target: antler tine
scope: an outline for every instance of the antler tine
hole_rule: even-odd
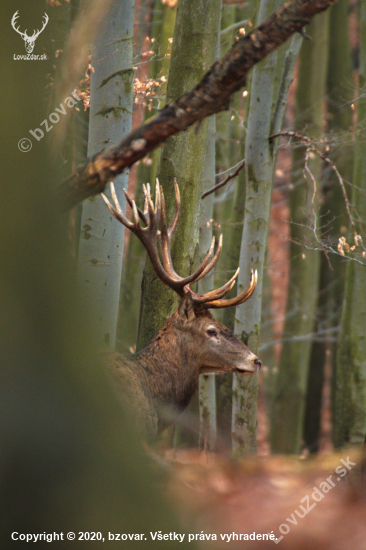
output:
[[[161,214],[161,196],[160,187],[158,179],[156,179],[155,194],[155,207],[156,227],[160,226],[159,225],[160,218]]]
[[[208,302],[217,300],[224,297],[225,295],[229,293],[235,284],[238,275],[241,268],[238,268],[235,273],[234,276],[221,287],[212,291],[208,292],[201,296],[193,294],[193,299],[194,303],[199,304],[203,304]]]
[[[215,237],[213,237],[212,240],[211,244],[207,253],[205,257],[199,266],[194,273],[193,273],[189,276],[185,278],[180,278],[180,283],[185,286],[194,283],[200,279],[204,271],[208,264],[214,248],[215,242]]]
[[[231,306],[235,305],[239,305],[243,303],[251,297],[256,287],[258,276],[256,269],[253,273],[253,268],[251,271],[251,276],[250,283],[244,291],[234,298],[225,300],[215,300],[211,302],[203,303],[202,305],[202,309],[209,309],[222,308]]]
[[[140,218],[144,223],[146,225],[148,225],[148,219],[144,212],[143,212],[136,206],[138,214]],[[132,200],[125,189],[123,189],[124,194],[127,202],[131,208],[131,209],[133,208],[132,203],[133,202]]]
[[[132,209],[134,221],[134,227],[136,231],[137,232],[145,230],[143,229],[147,229],[150,227],[142,228],[140,224],[139,217],[135,201],[133,199],[132,204]]]
[[[157,227],[152,226],[149,220],[145,228],[141,227],[139,220],[139,216],[135,201],[131,201],[134,221],[134,223],[130,222],[123,214],[113,187],[112,183],[112,195],[115,206],[111,205],[107,197],[102,193],[102,197],[113,216],[133,232],[134,232],[143,244],[147,252],[154,269],[159,278],[169,287],[182,297],[185,295],[184,285],[181,281],[172,276],[164,270],[159,257],[157,246]],[[151,196],[150,198],[150,211],[152,207]],[[147,196],[150,191],[147,187]]]
[[[112,198],[114,205],[116,209],[119,214],[123,214],[121,207],[119,203],[115,188],[114,184],[112,181],[110,184]]]
[[[111,190],[112,198],[115,206],[112,206],[106,195],[102,193],[101,195],[109,210],[114,217],[124,225],[131,230],[134,230],[134,225],[124,216],[119,203],[114,187],[113,183],[111,181]]]
[[[147,192],[146,185],[144,184],[142,184],[143,189],[144,205],[144,214],[146,215],[148,214],[147,199]]]
[[[178,223],[180,215],[180,209],[181,205],[179,188],[177,182],[176,178],[174,178],[175,200],[175,213],[172,221],[169,227],[168,232],[168,236],[169,240],[171,239],[172,235],[173,235]]]
[[[156,221],[155,210],[151,197],[150,183],[147,183],[146,188],[146,193],[147,205],[149,220],[149,225],[151,229],[156,229],[157,227]]]
[[[161,251],[163,263],[165,269],[170,275],[176,279],[182,279],[176,273],[173,266],[169,248],[170,244],[170,241],[167,229],[166,220],[165,199],[164,194],[162,188],[160,188],[160,198],[161,202],[160,217],[160,237]]]
[[[211,271],[216,264],[218,260],[222,250],[222,234],[220,234],[218,246],[214,256],[211,261],[204,269],[200,275],[196,278],[194,282],[197,282],[202,278],[210,271]]]

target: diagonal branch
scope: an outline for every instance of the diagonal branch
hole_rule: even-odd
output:
[[[235,178],[244,167],[245,165],[245,160],[242,160],[237,166],[236,170],[230,174],[221,182],[202,194],[201,199],[203,199],[207,196],[214,192],[228,183],[231,179]]]
[[[294,33],[300,31],[317,14],[327,9],[336,0],[294,0],[285,4],[249,34],[236,42],[226,55],[214,64],[194,88],[163,109],[150,121],[134,130],[118,143],[97,153],[77,168],[74,174],[59,187],[60,199],[66,209],[89,197],[101,193],[108,182],[112,180],[125,169],[131,166],[176,133],[187,129],[196,122],[228,108],[231,95],[245,85],[246,78],[250,69],[289,38]]]

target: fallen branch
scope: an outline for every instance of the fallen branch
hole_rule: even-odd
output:
[[[165,107],[150,121],[134,130],[118,143],[98,152],[77,168],[74,174],[59,187],[60,198],[65,208],[70,208],[86,198],[99,194],[104,190],[106,184],[127,168],[131,166],[176,133],[185,130],[195,123],[215,113],[228,109],[231,95],[245,85],[247,75],[250,69],[284,42],[296,32],[300,31],[317,14],[327,9],[336,0],[295,0],[285,4],[249,34],[235,43],[228,53],[213,65],[196,87]]]

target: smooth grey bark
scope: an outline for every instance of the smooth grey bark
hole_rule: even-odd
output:
[[[228,188],[224,188],[224,195],[216,198],[222,200],[225,208],[215,209],[221,217],[215,217],[219,222],[223,235],[223,251],[220,258],[220,265],[217,271],[215,287],[219,286],[228,280],[235,272],[239,264],[240,248],[244,214],[245,188],[245,173],[243,168],[236,178],[229,183]],[[249,105],[248,91],[250,91],[251,73],[248,77],[245,97],[242,92],[235,93],[232,106],[226,116],[234,119],[229,122],[227,139],[229,140],[228,155],[224,169],[228,169],[244,159],[244,151],[247,113]],[[232,374],[224,374],[216,378],[217,412],[218,430],[220,434],[220,441],[229,448],[231,444],[232,392]],[[219,320],[233,332],[234,326],[235,308],[231,307],[217,311]],[[241,7],[234,6],[235,12],[235,22],[241,22],[240,26],[244,26],[242,21],[247,20],[254,9],[252,0],[247,6]],[[230,298],[236,296],[236,285],[226,297]],[[234,40],[234,29],[237,23],[232,23],[231,28],[232,37],[230,43]],[[226,41],[230,35],[227,31],[224,35]],[[226,9],[230,11],[234,7],[226,5]],[[227,18],[226,25],[231,22]]]
[[[312,208],[313,186],[310,177],[306,182],[302,172],[304,164],[304,151],[300,148],[294,150],[293,159],[293,166],[300,169],[290,196],[291,241],[290,246],[290,256],[291,266],[285,326],[283,335],[286,339],[282,346],[279,369],[276,377],[271,420],[271,445],[274,452],[298,453],[301,447],[305,402],[311,347],[311,340],[291,341],[290,337],[309,334],[313,331],[319,285],[320,257],[318,250],[304,250],[297,243],[307,242],[312,234],[307,228],[309,220],[314,221],[313,215],[318,216],[317,194]],[[323,133],[324,109],[324,100],[328,44],[328,14],[323,14],[308,26],[307,33],[313,37],[312,41],[304,41],[300,55],[300,68],[296,98],[297,104],[296,127],[302,130],[306,126],[312,138],[319,137]],[[322,165],[321,160],[310,158],[308,163],[319,189],[321,185]]]
[[[94,71],[91,75],[91,100],[88,151],[89,156],[104,146],[116,142],[124,135],[130,133],[132,122],[133,87],[132,52],[134,0],[114,0],[109,12],[98,34],[92,53],[92,64]],[[100,197],[95,197],[84,202],[82,214],[78,261],[78,276],[81,290],[89,307],[90,314],[98,328],[100,349],[114,349],[115,342],[123,251],[124,226],[118,223],[111,215]],[[122,189],[128,187],[128,171],[115,179],[115,184],[122,208],[124,204]]]
[[[200,376],[199,385],[200,434],[200,444],[207,450],[215,450],[217,428],[216,421],[216,391],[215,382],[216,376],[213,374],[205,374]],[[202,179],[202,190],[203,192],[213,187],[215,183],[215,148],[216,126],[216,118],[214,114],[208,121],[208,129],[204,167]],[[210,194],[202,203],[201,208],[200,229],[199,250],[200,262],[204,258],[211,243],[212,237],[212,221],[213,210],[214,194]],[[214,276],[212,272],[198,282],[198,291],[201,295],[213,289]]]
[[[163,188],[166,201],[167,217],[170,221],[174,208],[174,179],[176,176],[180,189],[182,207],[180,221],[172,245],[172,256],[176,272],[184,277],[190,273],[198,257],[198,242],[200,211],[200,198],[202,190],[202,177],[206,147],[207,121],[203,121],[197,128],[191,128],[185,132],[169,139],[161,149],[158,173],[159,180]],[[220,3],[215,0],[207,0],[193,3],[187,0],[180,0],[174,33],[167,93],[167,102],[172,101],[191,88],[202,76],[215,59],[217,38],[220,19]],[[148,261],[144,273],[138,342],[138,349],[144,348],[178,306],[179,297],[160,282]]]
[[[245,151],[246,192],[244,222],[239,261],[238,293],[242,291],[248,283],[251,269],[258,269],[258,283],[255,293],[249,301],[236,308],[234,332],[255,354],[258,348],[260,327],[263,273],[269,223],[273,174],[272,157],[269,141],[271,118],[273,103],[273,92],[277,53],[273,52],[268,58],[256,66],[253,72]],[[256,423],[258,384],[257,374],[250,377],[243,377],[233,374],[232,442],[234,454],[238,455],[256,448]],[[278,6],[277,2],[261,0],[258,17],[259,23]]]
[[[333,442],[336,448],[348,445],[364,445],[366,434],[366,278],[366,266],[349,260],[346,272],[346,283],[336,365],[336,383],[334,399],[333,420]],[[366,101],[362,94],[366,83],[366,1],[362,0],[360,18],[360,61],[358,85],[357,120],[358,133],[356,135],[355,160],[353,178],[352,203],[355,207],[360,221],[359,226],[359,231],[365,243],[366,197],[366,152],[365,139],[363,130],[366,117]],[[362,244],[363,252],[366,245]]]
[[[219,171],[229,168],[230,157],[229,153],[230,145],[230,124],[231,110],[216,114],[217,126],[216,161],[216,165]],[[231,28],[235,21],[236,10],[231,6],[223,6],[222,10],[221,25],[221,29]],[[232,31],[227,33],[220,42],[220,57],[224,55],[230,48],[233,42],[235,32],[233,28]]]

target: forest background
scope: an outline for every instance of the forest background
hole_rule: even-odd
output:
[[[224,235],[224,256],[214,276],[215,286],[241,267],[238,289],[246,285],[251,267],[258,268],[259,284],[255,296],[237,312],[223,312],[223,321],[260,356],[264,365],[258,378],[204,377],[197,406],[185,422],[189,433],[180,428],[175,435],[175,446],[198,445],[197,409],[208,411],[201,425],[201,444],[211,449],[232,444],[236,456],[256,448],[257,393],[260,386],[259,452],[303,453],[365,443],[365,259],[364,74],[364,5],[339,2],[313,20],[302,35],[296,35],[254,68],[245,87],[233,97],[229,109],[168,140],[159,154],[152,153],[114,181],[138,196],[142,184],[160,177],[171,213],[172,181],[177,176],[183,195],[182,225],[175,243],[177,272],[185,274],[194,268],[212,233]],[[75,107],[67,128],[61,122],[50,136],[57,152],[51,162],[44,139],[28,156],[15,149],[5,180],[3,226],[3,258],[9,259],[3,268],[2,305],[4,323],[3,365],[15,360],[16,369],[3,369],[4,421],[11,421],[4,433],[13,465],[27,460],[27,470],[36,474],[15,482],[20,468],[9,469],[4,479],[14,490],[8,516],[23,509],[25,524],[44,530],[32,505],[23,498],[25,485],[47,503],[55,483],[59,488],[70,473],[68,460],[59,468],[63,447],[74,457],[75,501],[88,507],[87,478],[95,480],[106,470],[106,448],[112,477],[90,491],[100,497],[99,522],[113,509],[113,498],[106,506],[107,489],[125,456],[124,474],[135,469],[113,438],[121,431],[114,402],[105,409],[109,391],[98,369],[94,349],[136,350],[147,342],[177,305],[165,289],[157,288],[140,248],[111,217],[100,197],[76,207],[67,220],[69,239],[65,241],[66,226],[52,203],[49,182],[56,166],[58,183],[69,176],[85,158],[117,140],[164,105],[192,88],[214,61],[278,7],[275,3],[245,4],[227,2],[181,3],[179,11],[170,3],[150,2],[134,5],[126,0],[115,5],[98,35],[88,66],[89,39],[103,12],[94,9],[84,27],[85,46],[79,43],[76,67],[87,71],[78,86],[87,106],[91,90],[90,110]],[[5,56],[4,69],[15,86],[3,87],[3,105],[10,105],[3,126],[16,144],[68,95],[73,75],[63,55],[70,28],[80,9],[78,2],[53,2],[46,9],[53,16],[39,43],[50,59],[43,65],[19,63],[16,69]],[[89,319],[72,311],[78,300],[68,278],[87,264],[95,283],[91,293],[84,289]],[[119,106],[107,103],[108,85],[93,88],[97,72],[113,74],[124,90]],[[21,40],[10,26],[13,10],[3,16],[9,40],[3,53],[20,52]],[[112,254],[107,286],[98,264],[82,261],[97,250],[98,259]],[[103,240],[90,238],[84,225],[86,216],[107,227]],[[238,168],[244,159],[246,164],[223,188],[201,199],[201,195]],[[32,14],[20,0],[20,7],[37,29],[45,7],[40,4]],[[76,474],[87,445],[95,458],[88,471]],[[141,480],[140,492],[134,484],[136,510],[143,499],[147,506],[146,486]],[[81,514],[72,508],[66,512],[60,504],[60,517],[73,523]],[[37,472],[53,480],[39,495]],[[96,416],[86,417],[80,404],[91,404]],[[150,527],[162,522],[163,512],[157,508]],[[97,432],[103,426],[105,436],[102,447]],[[102,38],[118,32],[112,44]],[[141,309],[139,303],[141,280],[144,280]],[[120,525],[116,512],[107,519]],[[119,488],[126,492],[124,475]],[[286,136],[268,139],[282,131]],[[31,434],[28,453],[26,434]]]

